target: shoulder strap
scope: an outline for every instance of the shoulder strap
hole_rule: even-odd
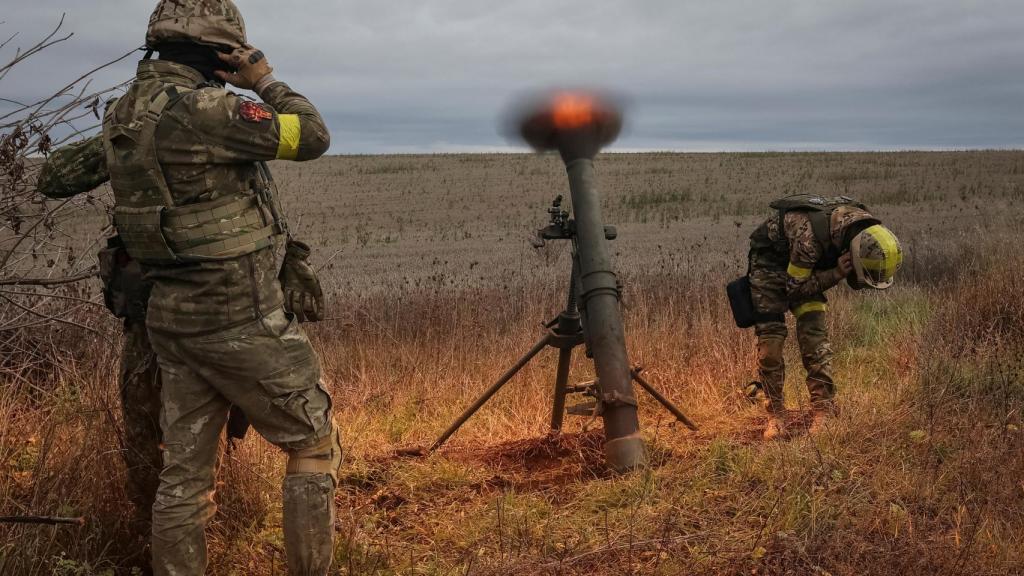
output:
[[[788,238],[785,231],[785,216],[787,212],[786,208],[780,207],[777,209],[778,217],[778,236],[776,243],[778,249],[784,252],[788,255],[789,251],[789,245]]]
[[[127,133],[124,126],[119,124],[114,124],[114,113],[117,103],[113,102],[106,107],[101,125],[102,135],[102,140],[107,160],[108,166],[114,162],[114,152],[112,144],[113,137],[124,136],[132,137],[132,135]]]
[[[163,113],[166,108],[176,102],[187,90],[182,91],[176,86],[170,85],[154,95],[142,118],[138,133],[138,145],[149,147],[149,155],[153,160],[158,177],[156,180],[167,207],[171,207],[175,205],[166,182],[162,169],[157,160],[157,153],[155,135],[156,130]]]
[[[830,230],[831,226],[831,215],[834,210],[834,206],[832,209],[820,211],[809,211],[806,213],[809,219],[812,229],[813,234],[826,254],[831,246],[831,234]]]
[[[276,233],[281,234],[285,234],[290,240],[291,237],[283,211],[279,203],[277,186],[270,171],[269,167],[265,161],[261,161],[256,163],[258,178],[255,192],[257,200],[270,211],[271,216]]]

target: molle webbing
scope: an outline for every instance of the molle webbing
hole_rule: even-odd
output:
[[[164,209],[162,234],[179,260],[200,260],[233,258],[259,250],[270,245],[275,234],[274,226],[270,223],[254,197],[242,198],[226,198],[213,201]]]
[[[834,266],[839,254],[832,241],[831,228],[831,216],[835,209],[841,206],[854,206],[867,210],[863,204],[846,196],[827,198],[811,194],[797,194],[774,201],[769,206],[778,211],[778,224],[779,236],[776,242],[778,250],[788,254],[789,248],[788,238],[785,232],[785,215],[791,211],[800,211],[806,214],[810,223],[813,235],[823,249],[823,257],[819,266],[828,268]]]
[[[138,208],[122,206],[115,206],[114,224],[131,258],[147,264],[157,264],[178,262],[178,257],[169,244],[163,233],[162,224],[163,206],[158,205]]]

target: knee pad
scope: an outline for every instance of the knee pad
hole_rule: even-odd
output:
[[[332,420],[330,432],[313,446],[288,452],[288,461],[286,467],[286,476],[290,476],[302,474],[329,474],[337,484],[342,455],[342,450],[340,442],[340,435],[336,423]]]

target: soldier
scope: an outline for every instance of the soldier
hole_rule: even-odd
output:
[[[859,203],[847,197],[827,198],[810,195],[795,195],[771,203],[775,212],[751,234],[748,276],[752,300],[758,316],[755,326],[758,349],[759,374],[768,402],[769,419],[763,434],[766,439],[776,438],[785,432],[783,390],[785,373],[783,347],[787,332],[784,315],[788,309],[795,317],[797,338],[807,376],[806,382],[811,398],[813,422],[809,432],[815,434],[822,430],[829,416],[835,413],[835,387],[831,368],[832,351],[828,337],[825,315],[827,301],[823,293],[845,279],[852,288],[888,289],[902,263],[902,250],[896,237]]]
[[[274,248],[286,229],[272,194],[275,188],[264,161],[272,159],[309,160],[324,154],[330,139],[321,117],[308,100],[274,77],[263,53],[247,45],[242,17],[231,0],[162,0],[151,17],[145,44],[160,57],[140,62],[136,78],[126,94],[107,108],[99,143],[104,151],[79,162],[109,176],[115,196],[115,225],[129,255],[143,266],[152,287],[145,321],[160,366],[164,463],[153,511],[153,563],[156,574],[202,574],[206,566],[205,527],[214,512],[214,476],[219,440],[231,403],[241,407],[257,431],[288,454],[283,496],[285,546],[291,574],[325,574],[330,566],[333,544],[333,496],[342,454],[329,396],[320,383],[319,361],[297,321],[319,318],[323,295],[307,261],[308,247],[288,240],[279,283]],[[222,81],[257,92],[263,103],[250,101],[224,90]],[[95,150],[94,140],[81,147]]]
[[[157,359],[150,345],[145,324],[146,306],[152,284],[144,280],[141,265],[129,258],[118,237],[108,238],[108,246],[98,255],[105,304],[114,316],[123,320],[123,343],[120,368],[120,396],[124,436],[122,452],[127,472],[127,493],[134,506],[134,531],[144,544],[148,544],[152,510],[162,466],[162,457],[159,447],[161,439],[159,424],[160,408],[160,379]]]
[[[149,342],[145,324],[146,305],[151,285],[143,276],[142,267],[128,256],[118,236],[107,239],[107,247],[99,252],[98,258],[105,306],[123,322],[123,343],[119,373],[119,392],[124,432],[121,451],[127,470],[126,491],[135,508],[132,529],[142,543],[148,543],[152,510],[162,466],[162,458],[159,447],[160,382],[158,364]],[[101,139],[97,137],[55,150],[42,167],[36,191],[50,197],[65,197],[92,190],[108,180]]]

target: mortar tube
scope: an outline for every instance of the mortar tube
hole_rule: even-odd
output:
[[[600,208],[600,200],[596,191],[594,166],[591,158],[581,158],[566,162],[572,202],[572,211],[576,227],[576,248],[578,256],[581,288],[578,305],[585,311],[586,330],[589,336],[599,387],[605,433],[605,452],[608,465],[617,472],[625,472],[644,465],[646,461],[645,445],[639,434],[639,424],[630,366],[627,353],[616,276],[612,268],[610,252]]]

